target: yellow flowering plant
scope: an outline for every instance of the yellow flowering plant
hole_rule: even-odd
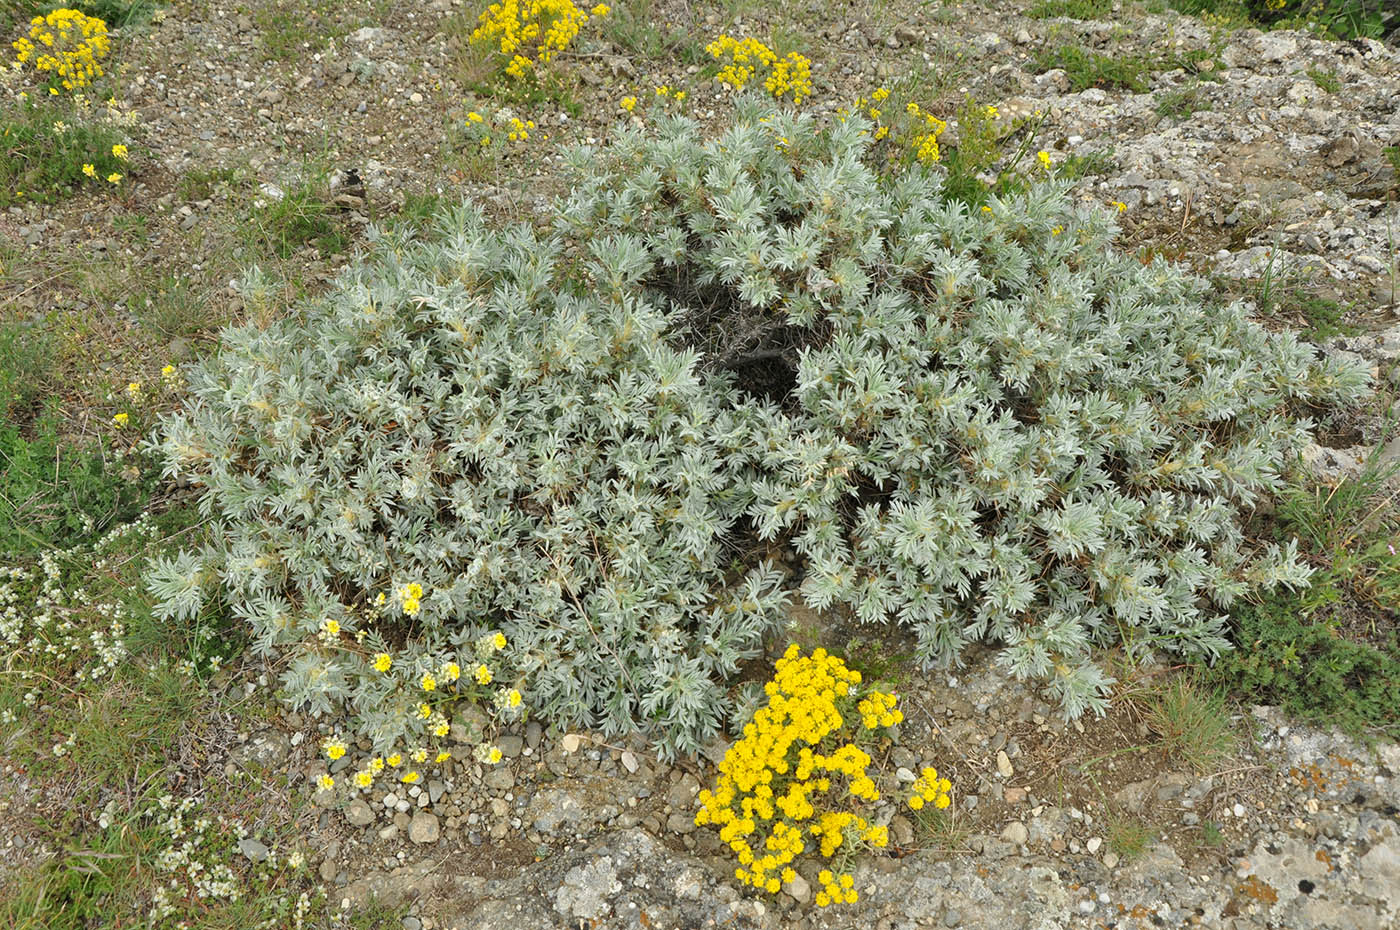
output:
[[[111,50],[105,21],[73,9],[64,8],[31,18],[27,34],[11,43],[15,51],[14,67],[29,66],[44,78],[48,88],[55,93],[59,87],[70,93],[89,86],[104,73],[100,63]]]
[[[567,50],[590,19],[610,14],[609,6],[599,4],[588,9],[578,6],[571,0],[502,0],[491,4],[479,14],[476,27],[469,37],[473,47],[485,49],[501,63],[505,74],[520,82],[536,76],[540,68],[552,62],[558,54]]]
[[[763,688],[768,699],[724,756],[714,790],[701,791],[696,824],[713,826],[738,859],[737,880],[773,894],[794,880],[800,857],[813,852],[827,863],[818,875],[817,905],[824,906],[858,900],[849,864],[860,850],[888,845],[888,828],[870,822],[861,812],[862,803],[881,799],[868,748],[891,727],[903,722],[896,695],[863,684],[861,673],[820,648],[807,656],[793,643],[775,665],[774,678]]]
[[[742,90],[752,82],[761,82],[765,91],[775,99],[780,100],[787,96],[795,106],[812,94],[811,61],[802,55],[793,51],[781,57],[767,45],[750,37],[739,39],[722,34],[706,46],[706,51],[721,67],[715,78],[718,82],[736,91]]]
[[[11,105],[5,140],[7,157],[0,160],[0,207],[16,202],[47,202],[78,188],[99,188],[115,192],[129,186],[125,176],[134,168],[129,144],[131,123],[127,113],[112,103],[104,109],[80,92],[39,96],[21,91]]]
[[[359,607],[348,607],[339,619],[327,617],[318,626],[317,638],[323,648],[358,655],[364,679],[383,695],[379,712],[360,718],[357,729],[375,742],[375,755],[367,755],[335,785],[347,794],[371,790],[386,772],[394,783],[415,784],[430,765],[440,765],[453,757],[446,744],[449,735],[461,742],[463,735],[453,733],[456,719],[464,722],[466,742],[475,742],[474,757],[487,764],[499,763],[504,757],[490,740],[485,716],[471,709],[478,706],[491,709],[497,722],[525,720],[522,676],[512,672],[501,654],[510,642],[500,630],[488,630],[472,636],[454,637],[452,645],[412,643],[395,650],[379,630],[378,626],[422,619],[432,609],[432,586],[410,579],[379,592]],[[349,745],[337,735],[321,743],[327,759],[333,762],[347,754]]]

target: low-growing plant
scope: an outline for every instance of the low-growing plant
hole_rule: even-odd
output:
[[[602,22],[600,33],[620,49],[642,58],[676,60],[687,66],[699,66],[706,63],[707,58],[701,45],[691,36],[678,29],[663,22],[664,18],[656,9],[656,0],[620,0],[611,5],[611,12]]]
[[[1158,116],[1181,120],[1188,118],[1195,112],[1210,110],[1212,106],[1211,102],[1198,85],[1193,85],[1163,94],[1157,98],[1156,112]]]
[[[104,73],[101,63],[109,54],[111,45],[105,21],[73,9],[63,8],[32,19],[25,34],[11,43],[15,51],[14,65],[31,69],[43,80],[43,86],[56,95],[60,90],[71,93],[90,86]]]
[[[558,55],[568,49],[589,19],[608,16],[610,8],[601,2],[589,10],[579,7],[571,0],[500,0],[479,13],[476,29],[470,35],[471,44],[484,50],[496,60],[505,74],[519,81],[532,79]]]
[[[134,469],[125,476],[112,463],[116,449],[93,445],[75,445],[63,439],[52,393],[58,388],[52,367],[49,328],[40,324],[9,324],[0,327],[0,554],[31,555],[45,548],[65,548],[96,536],[113,524],[133,518],[150,494],[154,476],[139,459],[125,463]]]
[[[304,248],[310,247],[323,256],[346,252],[350,245],[350,236],[332,201],[324,174],[317,174],[278,196],[261,199],[254,206],[247,228],[259,250],[285,260]]]
[[[1330,94],[1335,94],[1341,91],[1341,83],[1335,71],[1311,67],[1305,71],[1309,78],[1321,89]]]
[[[1124,861],[1131,861],[1142,856],[1156,838],[1156,832],[1151,826],[1140,819],[1128,816],[1114,815],[1109,818],[1107,826],[1107,840],[1109,848]]]
[[[1042,71],[1059,68],[1065,71],[1070,83],[1070,93],[1077,93],[1090,88],[1100,88],[1108,90],[1126,90],[1141,94],[1147,91],[1146,75],[1149,69],[1147,61],[1140,56],[1129,54],[1108,55],[1089,51],[1077,46],[1067,45],[1037,50],[1033,56],[1036,66]]]
[[[1069,180],[1077,180],[1087,177],[1105,175],[1117,169],[1117,163],[1114,157],[1114,149],[1111,147],[1090,152],[1069,154],[1056,168],[1057,176]]]
[[[1028,17],[1038,19],[1060,18],[1061,17],[1082,20],[1104,20],[1110,18],[1112,11],[1112,0],[1041,0],[1025,12]]]
[[[1175,760],[1205,772],[1227,757],[1234,747],[1234,739],[1223,694],[1205,689],[1200,683],[1185,675],[1177,675],[1145,700],[1144,719],[1166,753]]]
[[[873,760],[867,751],[878,732],[902,722],[896,696],[865,685],[862,675],[819,648],[806,657],[794,643],[775,664],[774,678],[764,688],[768,701],[743,728],[743,738],[729,747],[720,765],[715,790],[702,790],[695,824],[715,826],[739,861],[734,877],[745,884],[774,895],[794,881],[804,853],[815,852],[826,862],[817,877],[816,904],[821,907],[858,900],[850,867],[853,857],[865,848],[885,848],[889,829],[873,824],[859,813],[862,801],[874,803],[882,793],[868,769]],[[912,787],[907,803],[913,810],[948,807],[951,784],[926,768]]]
[[[812,93],[810,60],[800,53],[791,51],[781,57],[764,43],[750,37],[739,39],[721,34],[704,49],[720,66],[715,80],[732,90],[741,91],[752,82],[761,82],[765,91],[775,99],[789,97],[795,106]]]
[[[1265,28],[1310,28],[1330,38],[1349,39],[1358,37],[1381,38],[1400,23],[1400,14],[1384,0],[1170,0],[1170,6],[1179,12],[1205,17],[1212,16],[1237,25],[1253,25]]]
[[[444,217],[436,240],[414,246],[384,236],[375,263],[350,270],[333,293],[287,322],[226,331],[223,349],[190,374],[191,410],[166,422],[158,445],[168,473],[194,481],[220,530],[209,546],[160,563],[150,579],[167,616],[186,616],[213,598],[249,623],[257,651],[289,653],[282,685],[293,701],[326,712],[341,704],[377,743],[421,738],[420,693],[375,683],[375,636],[416,676],[456,661],[485,630],[502,629],[513,646],[505,658],[536,711],[561,721],[650,734],[665,754],[702,746],[737,705],[722,683],[780,622],[782,574],[765,563],[733,576],[724,567],[758,539],[789,542],[805,559],[802,596],[817,611],[839,604],[861,623],[899,622],[914,631],[921,664],[951,664],[974,638],[1004,643],[1000,659],[1019,676],[1046,679],[1068,714],[1102,708],[1109,679],[1090,659],[1091,649],[1127,639],[1185,653],[1217,654],[1226,647],[1223,607],[1252,590],[1307,583],[1293,545],[1246,546],[1240,514],[1279,486],[1279,473],[1309,436],[1304,405],[1363,396],[1366,372],[1250,322],[1244,306],[1205,307],[1206,284],[1159,260],[1147,266],[1111,250],[1112,216],[1068,201],[1065,182],[1047,180],[973,211],[944,190],[945,169],[914,163],[887,177],[870,168],[872,124],[857,113],[830,127],[753,97],[741,100],[733,128],[711,140],[683,116],[615,127],[608,147],[570,152],[571,195],[556,204],[554,233],[490,232],[469,208]],[[420,611],[371,612],[378,594],[421,584]]]
[[[80,94],[67,99],[21,93],[16,101],[0,113],[0,141],[5,147],[6,157],[0,160],[0,206],[29,201],[48,202],[81,188],[121,189],[129,169],[130,115],[110,102],[101,115],[96,114],[90,100]]]
[[[1359,476],[1329,488],[1299,483],[1288,488],[1279,507],[1280,532],[1298,534],[1321,567],[1307,591],[1258,597],[1241,606],[1233,615],[1236,650],[1222,659],[1211,672],[1213,679],[1252,701],[1275,703],[1296,716],[1337,726],[1362,738],[1400,733],[1400,645],[1393,622],[1400,614],[1400,527],[1390,506],[1394,497],[1384,484],[1396,469],[1381,467],[1374,453]]]

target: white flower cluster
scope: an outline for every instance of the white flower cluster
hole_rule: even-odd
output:
[[[68,666],[76,678],[94,680],[109,675],[129,655],[124,641],[127,634],[128,608],[116,598],[93,593],[115,587],[108,582],[126,565],[132,546],[155,537],[155,526],[147,515],[113,529],[93,544],[40,552],[37,564],[0,567],[0,645],[16,648],[20,656],[53,658]],[[26,695],[25,702],[33,707],[43,695],[37,689]],[[30,669],[22,668],[28,680],[37,680]]]

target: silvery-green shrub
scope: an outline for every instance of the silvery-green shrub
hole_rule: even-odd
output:
[[[1108,679],[1090,660],[1091,648],[1119,643],[1213,654],[1225,647],[1223,609],[1258,586],[1307,583],[1293,546],[1255,546],[1241,531],[1251,506],[1274,489],[1309,430],[1308,405],[1360,397],[1366,376],[1249,322],[1242,304],[1214,305],[1202,281],[1160,260],[1147,265],[1113,251],[1113,217],[1072,203],[1054,181],[978,210],[942,198],[939,168],[883,173],[868,167],[869,126],[855,117],[828,127],[751,101],[740,103],[732,129],[710,138],[681,117],[616,131],[606,147],[571,152],[572,192],[553,207],[551,232],[491,231],[469,207],[445,215],[432,242],[386,244],[294,320],[226,331],[220,351],[190,373],[190,409],[166,422],[158,445],[168,472],[197,482],[216,530],[208,546],[156,564],[150,583],[169,613],[190,613],[216,597],[251,624],[257,648],[292,654],[283,684],[291,700],[322,710],[344,705],[379,742],[420,735],[404,697],[367,672],[367,651],[316,635],[328,616],[409,654],[427,670],[499,627],[536,708],[558,721],[649,733],[668,754],[702,745],[735,705],[725,683],[779,626],[785,590],[771,565],[734,570],[740,539],[789,540],[805,560],[800,592],[809,604],[911,629],[926,664],[953,663],[969,640],[993,640],[1016,675],[1045,678],[1070,714],[1101,706]],[[415,581],[426,589],[420,614],[374,620],[373,599]]]
[[[643,240],[653,265],[634,274],[651,299],[674,304],[678,339],[705,352],[700,368],[719,385],[738,374],[753,431],[746,465],[754,497],[748,514],[763,538],[789,538],[807,562],[800,594],[817,609],[840,605],[864,623],[898,622],[912,629],[927,665],[953,663],[969,640],[1003,643],[1000,659],[1018,675],[1044,678],[1070,714],[1101,708],[1109,678],[1088,659],[1091,647],[1120,643],[1212,655],[1227,647],[1222,608],[1258,587],[1305,584],[1309,574],[1292,545],[1257,545],[1240,526],[1254,504],[1273,490],[1309,434],[1308,404],[1353,400],[1365,392],[1366,373],[1318,354],[1290,333],[1271,333],[1248,319],[1244,304],[1213,305],[1204,281],[1158,258],[1146,265],[1113,249],[1113,216],[1069,201],[1064,183],[1039,183],[1025,196],[977,209],[941,196],[942,171],[916,167],[892,177],[867,168],[870,126],[856,117],[819,131],[811,119],[749,103],[729,131],[708,140],[685,119],[668,119],[653,133],[621,131],[606,149],[576,153],[574,189],[556,224],[579,247],[626,232]]]
[[[725,684],[782,616],[781,573],[765,563],[739,574],[725,545],[751,496],[739,467],[747,437],[738,396],[722,377],[699,380],[696,352],[668,345],[669,312],[638,284],[651,265],[646,247],[633,235],[599,236],[567,257],[561,240],[522,229],[494,233],[466,206],[443,216],[431,242],[382,244],[372,259],[344,275],[331,293],[282,323],[227,329],[218,352],[188,373],[189,405],[164,423],[159,445],[169,475],[185,477],[203,489],[201,505],[214,522],[210,545],[157,564],[149,582],[169,614],[188,614],[217,597],[252,626],[255,648],[291,655],[283,687],[292,702],[322,711],[344,708],[381,745],[423,737],[411,683],[451,659],[470,669],[473,644],[484,631],[502,630],[531,707],[556,721],[652,735],[664,752],[692,751],[713,735],[731,706]],[[415,616],[395,609],[394,594],[413,582],[425,589]],[[399,689],[369,666],[378,647],[393,650]],[[345,631],[332,642],[321,633],[327,617]],[[368,627],[372,635],[358,644],[350,634]]]

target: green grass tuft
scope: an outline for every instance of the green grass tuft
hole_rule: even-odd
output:
[[[1076,46],[1061,46],[1053,49],[1041,49],[1033,55],[1037,68],[1042,72],[1057,68],[1065,70],[1070,82],[1070,92],[1077,93],[1090,88],[1100,88],[1108,90],[1128,90],[1139,94],[1148,90],[1146,77],[1150,69],[1145,58],[1131,54],[1108,55],[1091,52]]]

